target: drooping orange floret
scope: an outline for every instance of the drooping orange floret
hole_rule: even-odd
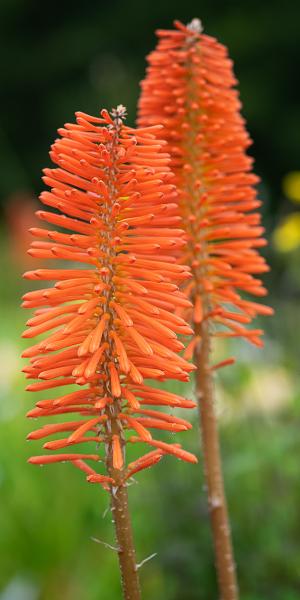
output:
[[[176,30],[157,30],[159,40],[156,49],[149,56],[146,78],[142,83],[138,122],[140,126],[162,124],[164,128],[161,135],[167,140],[166,150],[170,153],[179,193],[178,202],[188,243],[181,255],[181,263],[191,265],[194,280],[183,283],[187,296],[193,301],[193,309],[185,313],[196,326],[208,318],[212,324],[211,334],[224,337],[243,336],[255,345],[261,345],[262,329],[247,329],[246,325],[258,314],[267,315],[272,314],[272,309],[248,299],[247,295],[264,296],[266,292],[258,276],[269,269],[257,250],[266,244],[259,214],[255,211],[260,205],[254,186],[259,180],[251,171],[253,161],[245,152],[251,142],[240,112],[241,105],[235,86],[237,82],[232,72],[232,62],[228,57],[226,48],[212,37],[203,34],[200,21],[195,19],[187,26],[175,21]],[[191,355],[197,342],[195,337],[186,355]]]
[[[40,380],[28,386],[27,390],[36,391],[62,387],[61,396],[39,401],[27,416],[36,418],[75,414],[75,420],[46,425],[28,435],[29,439],[38,439],[62,433],[65,437],[44,443],[45,450],[61,450],[63,454],[47,455],[31,458],[30,462],[40,464],[68,460],[86,473],[89,481],[102,483],[105,488],[108,481],[124,480],[134,473],[155,463],[165,453],[173,454],[188,461],[196,462],[196,457],[177,446],[152,439],[152,430],[185,431],[191,426],[183,419],[147,408],[160,406],[193,408],[193,402],[150,386],[144,379],[164,380],[175,379],[186,381],[193,367],[177,354],[183,347],[176,334],[188,334],[192,331],[181,317],[174,315],[174,306],[188,306],[189,302],[177,286],[190,277],[188,267],[177,265],[174,253],[185,244],[176,201],[176,191],[163,143],[157,140],[158,127],[134,129],[123,125],[124,107],[120,106],[109,115],[104,109],[98,118],[77,112],[76,124],[68,124],[59,131],[61,137],[53,144],[50,155],[57,168],[44,170],[44,181],[52,190],[41,193],[41,201],[57,211],[39,211],[37,216],[60,229],[32,229],[31,233],[37,240],[32,243],[29,254],[40,259],[61,259],[72,262],[70,268],[39,269],[25,273],[25,279],[55,281],[54,286],[25,293],[23,307],[36,309],[34,315],[27,323],[29,327],[22,335],[28,339],[46,333],[42,340],[26,350],[22,356],[30,358],[30,365],[24,368],[28,378]],[[100,460],[99,454],[75,454],[73,446],[84,442],[103,443],[109,476],[97,474],[84,460]],[[125,464],[126,430],[132,430],[139,440],[158,448],[135,461],[128,469]],[[75,385],[71,390],[64,386]]]

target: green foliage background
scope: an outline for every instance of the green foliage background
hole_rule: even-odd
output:
[[[39,469],[25,463],[35,446],[24,441],[33,424],[24,419],[25,412],[32,407],[34,398],[24,392],[25,382],[19,371],[22,367],[20,334],[26,317],[19,309],[19,299],[26,286],[20,280],[22,257],[11,252],[18,239],[7,216],[13,194],[37,195],[41,188],[40,169],[49,164],[48,151],[58,127],[72,118],[75,109],[95,113],[103,106],[111,107],[121,102],[129,107],[129,122],[134,122],[139,80],[144,76],[144,55],[154,47],[154,28],[170,26],[174,17],[186,21],[200,15],[207,32],[225,42],[235,63],[246,118],[255,144],[252,151],[256,159],[256,169],[263,179],[260,194],[264,202],[264,220],[269,236],[281,217],[293,209],[282,191],[282,178],[288,171],[299,170],[299,76],[293,65],[299,52],[298,28],[300,8],[296,2],[259,2],[191,1],[140,2],[136,0],[84,3],[63,1],[57,5],[18,0],[2,0],[0,5],[2,74],[0,138],[2,172],[0,186],[3,220],[1,230],[0,443],[0,600],[117,600],[121,596],[115,552],[90,538],[114,544],[110,513],[106,512],[107,498],[104,492],[84,482],[84,477],[68,464]],[[271,244],[268,258],[273,270],[266,280],[278,316],[262,321],[267,330],[265,350],[255,351],[242,342],[217,348],[220,357],[235,352],[239,364],[224,370],[216,380],[225,476],[243,600],[297,600],[300,594],[299,453],[300,391],[296,373],[299,368],[299,251],[280,255]],[[130,499],[139,561],[156,552],[158,554],[141,568],[143,600],[204,600],[217,597],[212,549],[201,469],[169,458],[136,478],[138,483],[130,488]],[[197,453],[198,436],[196,424],[192,433],[185,435],[185,445]]]

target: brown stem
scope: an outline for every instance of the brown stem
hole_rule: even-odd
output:
[[[118,549],[119,562],[121,574],[121,578],[124,600],[140,600],[141,596],[140,591],[139,580],[137,571],[135,553],[130,515],[128,507],[128,499],[127,488],[124,484],[111,489],[111,507],[115,529],[115,533]]]
[[[210,346],[210,336],[208,320],[204,320],[201,324],[195,324],[195,333],[200,337],[200,341],[195,350],[194,357],[197,368],[196,375],[196,392],[199,411],[200,426],[202,434],[202,441],[205,475],[208,497],[208,501],[215,551],[216,567],[220,593],[220,600],[238,600],[238,591],[229,522],[222,471],[217,422],[215,414],[213,380],[209,364]]]
[[[106,425],[106,434],[107,438],[106,449],[106,465],[108,474],[114,481],[110,488],[112,519],[115,529],[115,535],[121,575],[121,582],[124,600],[140,600],[141,598],[132,528],[130,514],[128,504],[128,496],[126,483],[124,481],[124,463],[122,468],[115,468],[114,463],[113,443],[112,442],[114,436],[118,436],[121,442],[122,454],[124,460],[124,439],[121,422],[116,418],[120,411],[120,400],[112,396],[113,402],[106,407],[106,412],[108,419]],[[110,393],[109,385],[106,381],[106,394]]]
[[[115,468],[112,441],[114,435],[118,436],[121,442],[122,453],[124,458],[124,437],[121,423],[117,417],[120,411],[120,400],[112,397],[114,401],[106,407],[106,411],[108,418],[106,426],[107,439],[106,452],[106,461],[107,471],[109,475],[114,481],[110,488],[112,519],[115,527],[115,535],[121,575],[121,582],[124,600],[141,600],[139,580],[137,569],[134,542],[130,514],[128,504],[128,496],[126,483],[124,481],[124,464],[122,468]],[[106,393],[110,393],[109,387],[106,387]]]

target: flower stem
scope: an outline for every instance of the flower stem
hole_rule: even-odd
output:
[[[128,503],[128,497],[127,486],[124,480],[124,463],[122,468],[116,468],[114,464],[113,437],[118,436],[121,441],[121,450],[124,460],[124,436],[121,423],[117,417],[120,412],[120,400],[111,396],[114,401],[106,407],[106,413],[108,417],[106,425],[107,442],[106,447],[106,461],[107,473],[115,481],[110,487],[110,500],[112,515],[112,520],[114,524],[121,577],[121,582],[124,600],[141,600],[139,580],[136,563],[136,559],[131,520]],[[106,381],[106,394],[112,393]]]
[[[199,411],[199,418],[202,435],[202,443],[206,484],[208,497],[208,501],[215,552],[216,567],[220,593],[220,600],[238,600],[238,591],[229,520],[223,479],[217,421],[215,413],[213,379],[209,364],[210,350],[210,333],[208,320],[204,320],[201,324],[195,324],[195,334],[200,337],[200,341],[195,350],[194,357],[197,368],[196,375],[196,393]]]
[[[124,600],[140,600],[141,597],[140,592],[139,580],[137,571],[134,544],[130,515],[128,505],[128,495],[126,485],[122,484],[117,487],[111,489],[111,507],[115,529],[115,533],[118,549],[118,553],[121,576],[121,580]]]

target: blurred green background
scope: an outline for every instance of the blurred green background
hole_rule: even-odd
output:
[[[121,597],[116,553],[90,538],[114,544],[107,495],[97,487],[86,484],[83,476],[68,464],[39,469],[25,463],[35,447],[24,440],[33,425],[23,417],[36,398],[24,393],[25,381],[20,372],[22,367],[20,334],[27,316],[19,310],[20,297],[27,287],[19,274],[32,264],[25,252],[29,242],[25,229],[34,224],[35,199],[41,189],[40,170],[49,164],[48,150],[60,125],[73,118],[75,110],[96,113],[100,107],[127,104],[130,124],[134,122],[136,101],[145,66],[145,55],[153,48],[155,27],[170,27],[175,17],[186,22],[199,15],[207,31],[228,46],[240,84],[243,112],[255,143],[250,151],[256,158],[256,171],[261,177],[260,196],[263,200],[263,217],[270,243],[267,256],[273,271],[265,278],[270,290],[270,304],[276,308],[276,318],[262,320],[266,331],[264,350],[255,350],[243,341],[217,347],[219,359],[234,352],[239,359],[237,365],[223,370],[216,381],[224,466],[242,600],[298,600],[300,596],[300,485],[299,480],[300,426],[299,346],[300,170],[299,147],[300,116],[299,95],[299,29],[300,3],[259,2],[168,0],[156,3],[144,0],[43,3],[26,0],[2,0],[0,4],[0,54],[2,61],[0,141],[1,159],[0,198],[1,203],[0,258],[1,262],[0,413],[0,600],[117,600]],[[154,553],[158,554],[140,569],[144,600],[205,600],[217,598],[212,548],[201,468],[168,458],[151,470],[140,474],[129,491],[139,561]],[[197,452],[197,427],[184,438],[186,447]]]

